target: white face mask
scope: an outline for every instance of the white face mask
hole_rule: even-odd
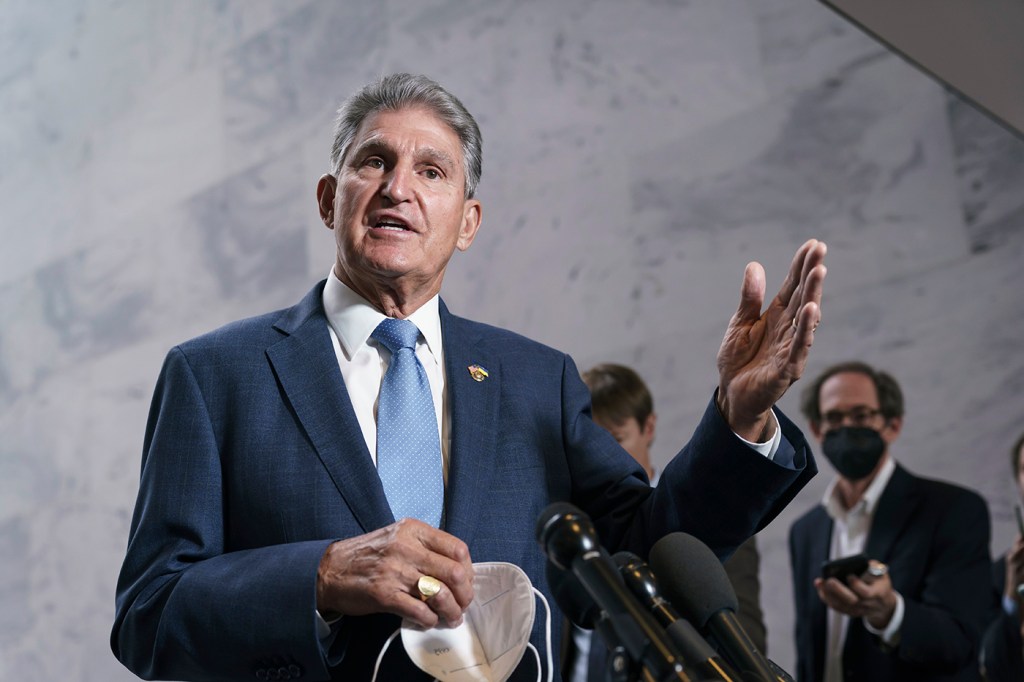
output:
[[[464,614],[462,624],[455,628],[437,627],[425,630],[406,620],[399,629],[403,645],[409,657],[416,666],[441,682],[503,682],[511,676],[529,647],[537,657],[538,673],[537,680],[541,679],[540,659],[529,640],[535,617],[535,594],[543,599],[546,610],[548,606],[542,594],[534,589],[529,578],[523,570],[513,564],[502,562],[474,563],[474,599]],[[547,614],[548,681],[552,679],[552,665],[550,649],[550,610]],[[378,663],[393,639],[393,634],[382,650]]]

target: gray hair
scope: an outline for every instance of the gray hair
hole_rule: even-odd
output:
[[[339,109],[335,124],[334,140],[331,153],[331,169],[335,177],[339,174],[349,147],[359,127],[367,117],[382,110],[396,110],[416,106],[424,106],[431,110],[456,133],[461,143],[465,170],[465,195],[467,199],[474,197],[482,172],[482,137],[476,121],[460,101],[436,82],[422,75],[400,73],[384,76],[373,83],[367,85],[346,100]]]

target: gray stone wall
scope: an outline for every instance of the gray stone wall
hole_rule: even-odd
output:
[[[331,236],[318,220],[313,188],[327,166],[332,112],[344,96],[383,71],[426,72],[457,94],[477,116],[485,135],[484,226],[471,251],[454,257],[443,294],[454,312],[519,331],[572,353],[581,368],[609,359],[634,365],[653,387],[660,419],[654,458],[662,465],[688,437],[716,382],[714,357],[749,259],[764,263],[773,294],[798,243],[819,236],[831,246],[824,316],[808,371],[848,358],[863,358],[891,370],[905,385],[909,413],[894,456],[914,471],[975,487],[989,500],[994,518],[994,552],[1007,547],[1013,529],[1007,448],[1024,426],[1024,143],[817,3],[806,0],[383,1],[371,3],[247,0],[153,2],[13,0],[0,5],[0,573],[0,679],[81,681],[131,679],[108,651],[114,587],[133,507],[147,407],[163,355],[171,345],[225,322],[292,303],[328,272],[334,256]],[[831,474],[823,459],[822,473],[761,536],[763,593],[771,657],[791,669],[794,655],[786,535],[790,521],[819,500]],[[797,419],[797,384],[781,405]]]

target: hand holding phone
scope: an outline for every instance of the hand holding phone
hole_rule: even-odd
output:
[[[824,580],[833,577],[837,579],[845,584],[848,577],[854,575],[859,577],[868,571],[869,565],[869,559],[862,553],[854,555],[840,558],[829,561],[823,562],[821,574]]]

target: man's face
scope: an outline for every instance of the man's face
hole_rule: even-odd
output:
[[[820,423],[811,423],[811,430],[820,442],[828,432],[846,426],[858,426],[871,428],[879,432],[888,446],[898,437],[902,421],[898,418],[886,420],[880,412],[877,392],[871,378],[859,372],[841,372],[830,377],[822,384],[819,394],[819,406],[822,419]]]
[[[649,462],[649,451],[653,441],[654,433],[654,417],[652,413],[642,426],[636,418],[629,418],[618,424],[611,423],[605,420],[595,419],[595,423],[611,433],[619,444],[637,461],[646,466]]]
[[[480,223],[480,203],[464,197],[465,179],[462,149],[457,134],[427,108],[417,107],[395,111],[383,110],[366,118],[352,140],[337,178],[323,176],[318,189],[322,219],[336,233],[338,277],[361,293],[388,288],[401,288],[431,295],[439,290],[445,268],[455,249],[464,250],[472,243]]]

